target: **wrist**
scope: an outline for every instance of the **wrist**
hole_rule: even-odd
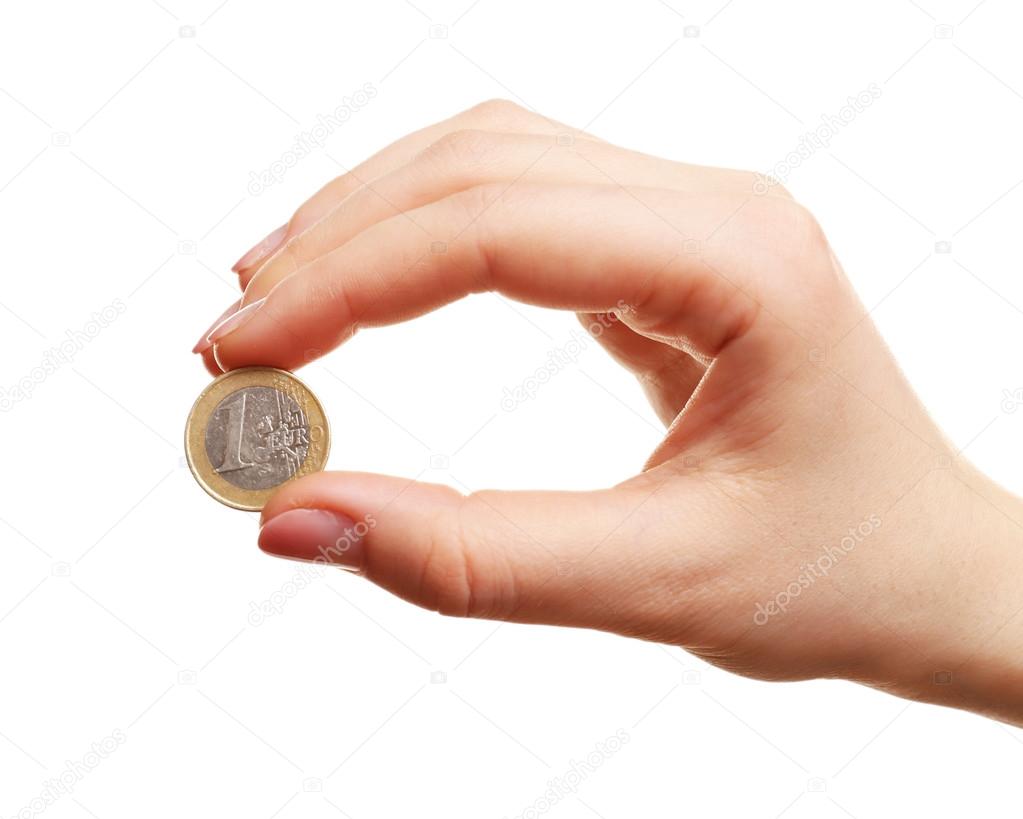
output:
[[[969,710],[1016,724],[1023,722],[1023,502],[968,466],[955,465],[953,469],[936,471],[921,499],[902,520],[916,517],[911,547],[913,574],[899,596],[901,613],[892,625],[884,654],[868,674],[870,684],[911,699]]]

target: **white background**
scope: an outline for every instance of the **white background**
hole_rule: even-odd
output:
[[[495,95],[509,98],[621,144],[684,161],[768,171],[850,96],[877,82],[882,97],[784,181],[818,215],[847,271],[915,386],[955,444],[990,474],[1019,492],[1023,414],[1002,411],[1003,390],[1023,389],[1020,221],[1023,210],[1023,70],[1018,41],[1023,12],[1012,0],[874,0],[862,3],[646,0],[598,3],[483,0],[279,3],[203,0],[78,3],[4,3],[0,34],[1,387],[9,390],[94,314],[120,298],[124,313],[0,417],[0,817],[16,816],[60,772],[117,729],[125,741],[45,812],[55,817],[220,816],[273,817],[518,816],[607,737],[624,730],[630,740],[549,810],[553,817],[846,817],[1014,815],[1020,807],[1023,733],[971,715],[912,704],[838,681],[773,685],[734,678],[675,650],[588,632],[447,620],[414,608],[345,573],[317,576],[261,625],[249,623],[250,605],[279,596],[304,568],[257,551],[255,518],[210,501],[183,467],[181,435],[188,407],[209,378],[188,350],[205,326],[237,295],[230,263],[325,181],[402,134]],[[331,413],[335,436],[331,465],[449,482],[460,487],[604,487],[636,471],[661,431],[636,385],[594,345],[515,412],[502,412],[499,399],[571,338],[576,319],[481,295],[404,326],[368,332],[302,374]],[[365,82],[378,89],[374,99],[274,185],[254,196],[248,182]]]

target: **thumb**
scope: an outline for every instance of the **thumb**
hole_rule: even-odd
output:
[[[371,474],[330,472],[311,475],[285,485],[272,497],[261,515],[260,549],[276,556],[337,565],[358,573],[408,601],[444,614],[623,631],[630,616],[620,602],[636,598],[629,586],[643,583],[642,544],[629,534],[637,529],[631,516],[657,489],[630,491],[622,487],[594,492],[520,492],[486,491],[463,495],[448,487]]]

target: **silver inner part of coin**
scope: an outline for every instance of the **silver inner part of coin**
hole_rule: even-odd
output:
[[[205,433],[206,452],[216,472],[233,485],[242,489],[259,490],[271,488],[284,482],[296,474],[306,459],[309,447],[309,430],[307,417],[297,402],[285,393],[272,387],[253,386],[240,389],[223,398],[211,415]]]

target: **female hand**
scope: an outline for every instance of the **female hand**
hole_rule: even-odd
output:
[[[237,266],[245,296],[196,348],[214,372],[253,364],[295,369],[366,328],[407,320],[470,293],[492,290],[527,303],[575,311],[609,353],[637,376],[668,431],[640,474],[600,492],[456,492],[450,488],[371,474],[322,473],[285,484],[263,510],[260,546],[278,556],[336,562],[414,603],[448,614],[595,628],[680,646],[735,672],[767,679],[845,677],[908,696],[1023,722],[1020,663],[1023,636],[1018,503],[956,456],[912,393],[845,277],[816,221],[776,183],[750,173],[693,166],[630,152],[505,102],[490,102],[400,140],[321,190]]]

